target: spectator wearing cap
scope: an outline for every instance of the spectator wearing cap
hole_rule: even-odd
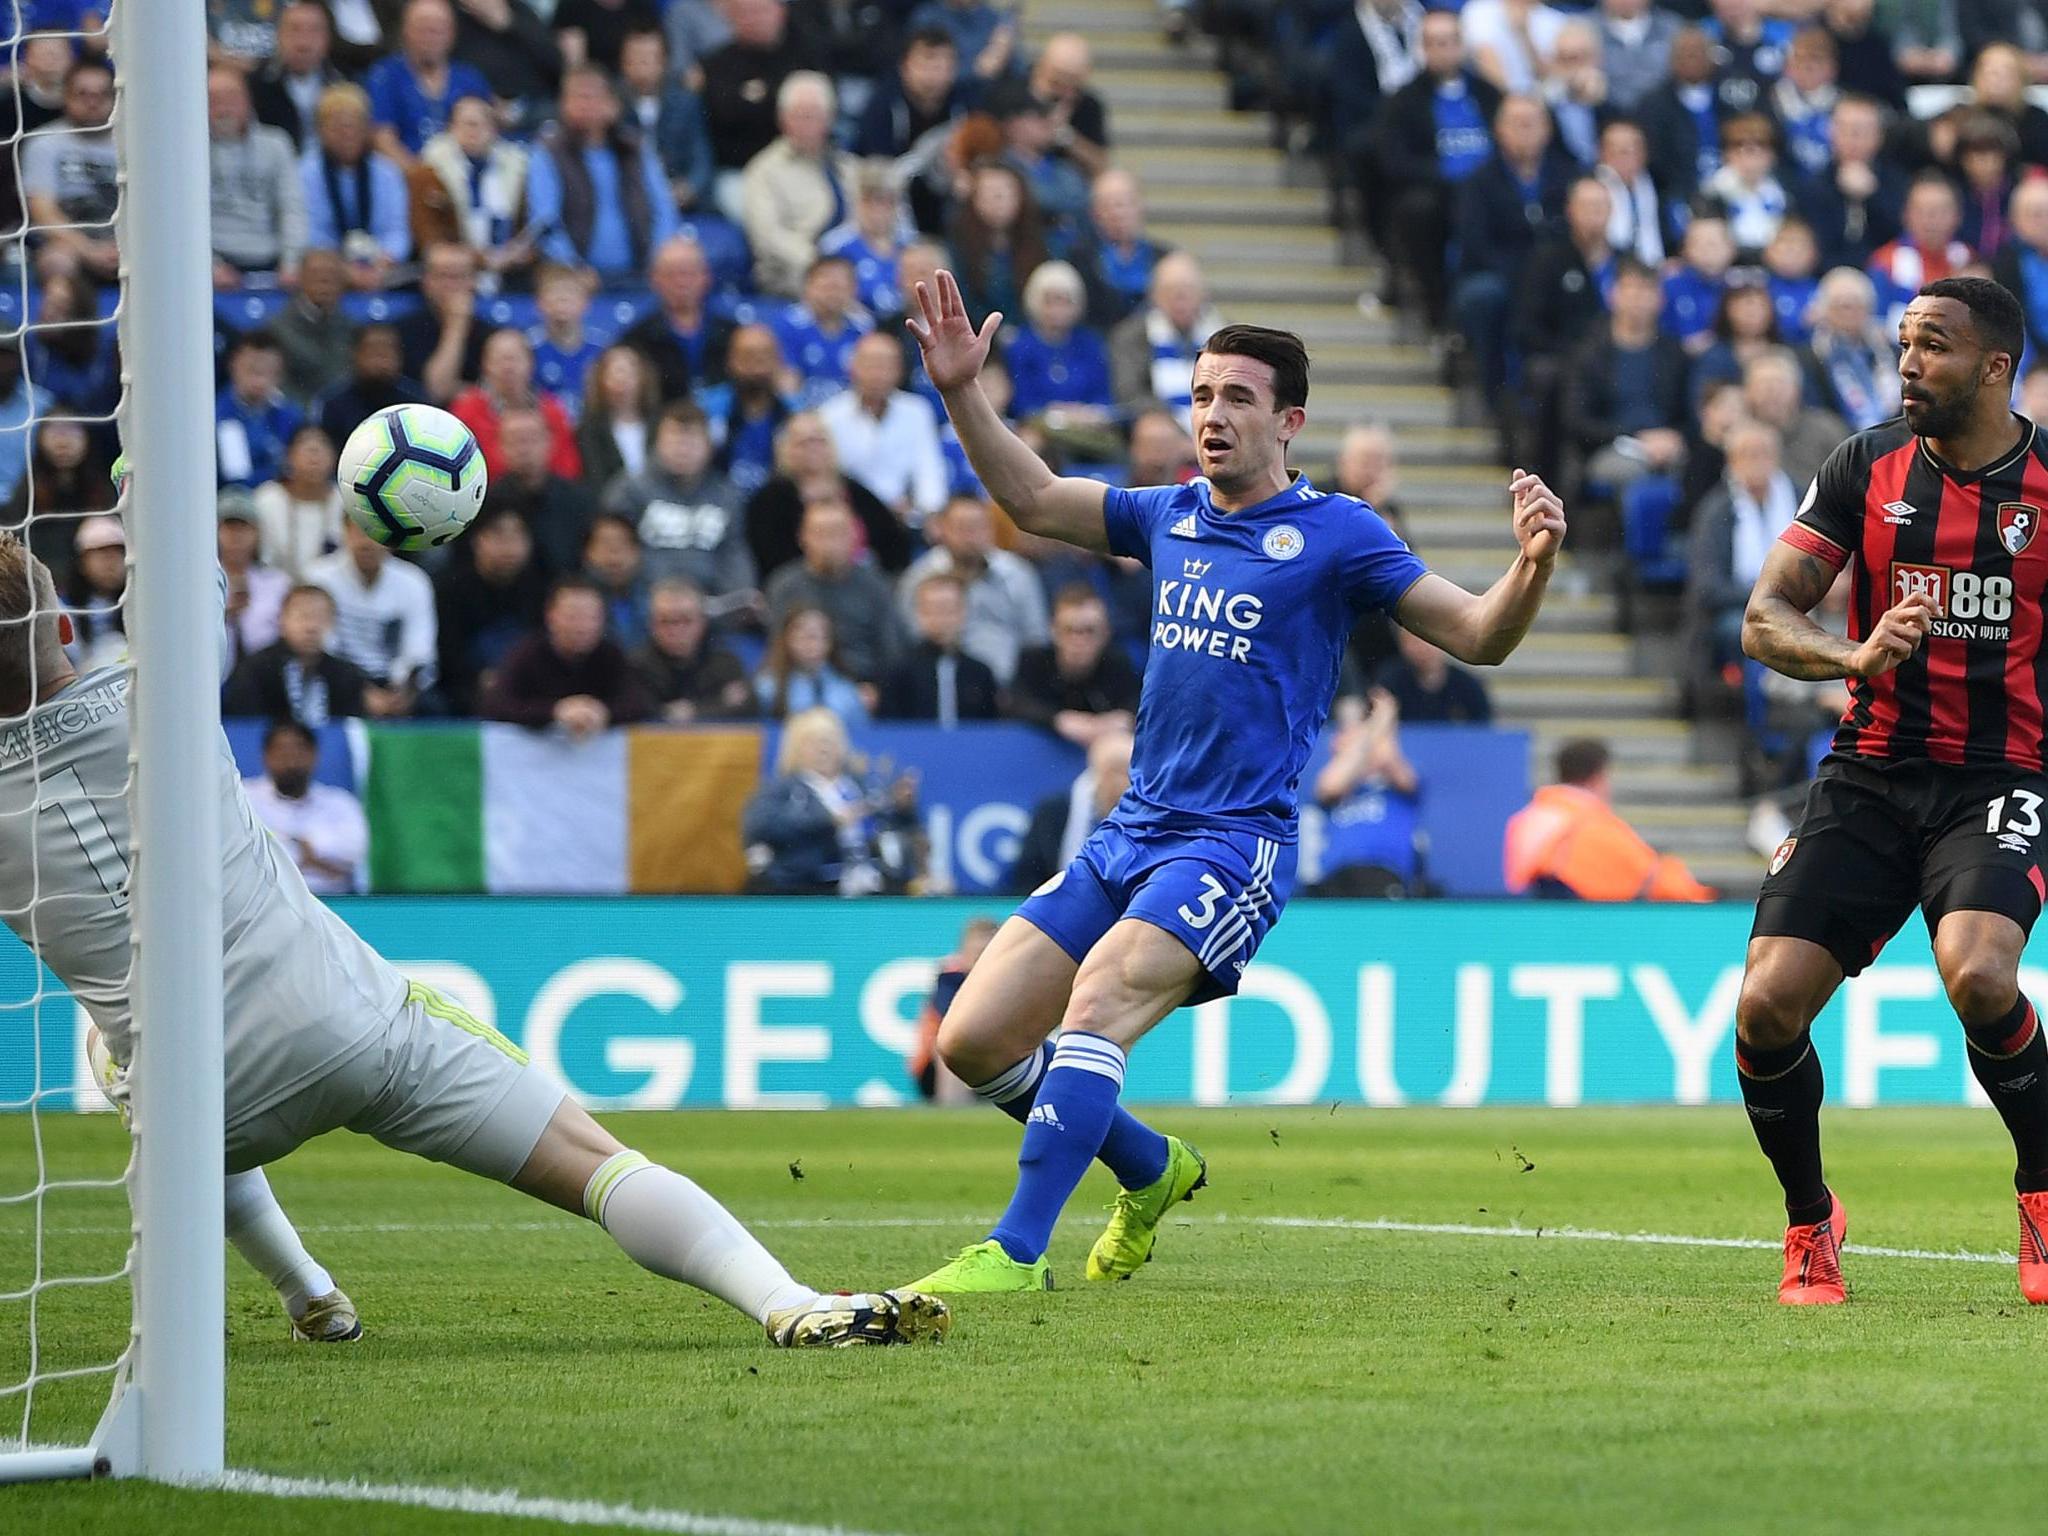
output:
[[[775,473],[750,496],[745,506],[746,535],[759,572],[772,573],[800,555],[798,532],[807,507],[825,499],[848,508],[860,528],[856,541],[883,571],[901,571],[911,560],[912,538],[901,520],[862,483],[844,473],[831,432],[814,411],[792,414],[779,428],[774,445]]]
[[[679,235],[662,244],[649,264],[648,285],[654,295],[655,305],[620,338],[645,356],[656,370],[660,399],[671,400],[687,395],[692,389],[725,382],[727,353],[735,327],[729,319],[711,314],[706,307],[714,285],[712,270],[700,244],[688,236]]]
[[[742,599],[756,587],[756,570],[747,542],[740,493],[713,465],[708,421],[696,403],[686,399],[667,405],[658,418],[646,464],[640,473],[617,477],[604,493],[603,510],[632,522],[643,547],[650,580],[687,580],[699,591],[721,599]]]
[[[801,298],[777,311],[772,322],[782,358],[794,369],[799,380],[799,402],[808,407],[841,391],[849,381],[853,353],[860,340],[874,329],[874,320],[856,304],[853,265],[843,258],[819,256],[812,260],[802,277]]]
[[[816,259],[819,236],[844,221],[851,209],[852,164],[830,142],[837,101],[830,76],[810,71],[796,71],[781,81],[776,102],[777,137],[746,163],[741,179],[742,222],[755,258],[754,274],[758,288],[769,294],[796,296]]]
[[[432,582],[423,569],[401,560],[350,521],[344,524],[343,547],[310,563],[306,580],[326,591],[335,602],[336,622],[334,649],[394,695],[389,713],[408,714],[422,691],[431,686],[439,647],[438,626]]]
[[[565,70],[556,123],[543,132],[529,167],[527,187],[528,219],[541,230],[540,251],[557,264],[589,266],[605,282],[621,282],[642,273],[652,252],[677,231],[677,214],[667,178],[652,148],[636,126],[621,125],[618,100],[609,78],[596,66],[582,65]]]
[[[1671,12],[1655,7],[1651,0],[1600,0],[1599,20],[1604,72],[1608,82],[1608,97],[1615,111],[1629,113],[1666,78],[1669,65],[1670,42],[1682,23]]]
[[[333,444],[341,444],[360,422],[379,410],[399,404],[424,402],[425,392],[418,382],[403,373],[403,348],[397,328],[387,323],[373,323],[356,332],[350,347],[348,367],[343,376],[317,400],[313,413]]]
[[[126,654],[124,598],[127,572],[126,533],[118,516],[98,515],[78,521],[73,536],[74,557],[70,576],[61,594],[64,610],[71,620],[74,638],[64,647],[75,669],[82,674],[120,662]]]
[[[685,579],[670,578],[654,582],[649,594],[648,638],[631,658],[636,671],[657,705],[659,717],[673,724],[753,717],[757,709],[754,688],[739,660],[712,636],[703,592]]]
[[[1498,399],[1505,382],[1507,322],[1513,300],[1536,242],[1562,214],[1568,163],[1553,143],[1548,115],[1540,101],[1530,96],[1505,96],[1494,116],[1495,154],[1460,187],[1456,228],[1459,247],[1459,272],[1452,300],[1454,320],[1476,362],[1479,384],[1490,402]]]
[[[298,161],[297,171],[308,224],[307,242],[310,248],[339,254],[346,263],[350,286],[362,292],[384,288],[394,266],[409,259],[412,251],[411,209],[405,174],[397,162],[371,147],[369,99],[359,86],[343,83],[330,86],[322,95],[316,114],[316,133]]]
[[[286,133],[296,149],[303,149],[314,134],[317,105],[324,90],[344,78],[330,58],[334,24],[321,0],[290,0],[278,10],[274,50],[247,76],[257,120]]]
[[[580,476],[583,468],[574,425],[566,409],[552,396],[533,387],[534,363],[532,345],[522,333],[508,327],[494,332],[483,346],[480,382],[456,396],[448,410],[475,435],[489,472],[496,474],[504,465],[500,437],[502,417],[511,410],[537,411],[546,422],[552,446],[549,464],[552,473],[571,480]]]
[[[358,667],[328,650],[334,619],[332,598],[321,588],[300,584],[286,593],[279,616],[279,640],[243,659],[228,678],[222,704],[223,714],[274,719],[289,718],[316,729],[330,721],[376,713],[371,701],[380,695]]]
[[[226,583],[225,620],[231,665],[268,646],[278,639],[280,610],[294,579],[285,572],[263,562],[260,555],[261,536],[251,494],[243,487],[223,487],[218,497],[217,558]]]
[[[1090,276],[1090,322],[1104,327],[1115,326],[1145,301],[1152,269],[1167,249],[1146,236],[1142,190],[1136,178],[1126,171],[1112,167],[1098,175],[1091,186],[1088,225],[1079,248]]]
[[[654,148],[666,174],[671,197],[678,210],[687,211],[710,202],[714,164],[709,130],[699,98],[681,85],[670,70],[667,38],[657,25],[629,30],[623,38],[620,59],[620,78],[624,116]]]
[[[921,578],[911,593],[911,627],[914,639],[883,678],[875,714],[879,720],[927,721],[950,729],[964,720],[992,720],[998,713],[998,686],[990,668],[961,648],[967,608],[965,584],[957,574],[935,571]]]
[[[246,276],[260,276],[288,287],[296,281],[298,264],[307,242],[307,216],[291,141],[282,131],[255,122],[245,75],[236,68],[218,64],[207,71],[211,216],[215,289],[240,289]]]
[[[1113,391],[1118,405],[1129,409],[1154,401],[1170,409],[1184,428],[1188,422],[1194,362],[1208,336],[1224,322],[1209,302],[1207,284],[1199,263],[1191,254],[1177,251],[1161,258],[1153,269],[1147,306],[1120,323],[1109,336]]]
[[[577,569],[583,538],[594,510],[594,500],[584,480],[562,475],[556,469],[558,447],[552,424],[544,414],[530,407],[514,407],[503,412],[498,421],[498,444],[502,468],[493,472],[486,495],[485,507],[509,509],[521,517],[535,545],[539,565],[553,575]]]
[[[1090,586],[1076,583],[1060,589],[1053,605],[1049,643],[1022,651],[1004,699],[1004,712],[1011,718],[1038,726],[1086,749],[1107,733],[1131,731],[1140,695],[1141,678],[1129,659],[1113,643],[1109,611],[1101,596]]]
[[[408,169],[428,140],[445,128],[454,102],[468,95],[488,101],[492,94],[489,82],[475,68],[451,59],[456,37],[455,16],[448,0],[406,0],[400,20],[398,51],[376,62],[363,77],[376,123],[376,146]]]
[[[976,79],[988,81],[1002,78],[1014,72],[1017,26],[1012,12],[984,0],[927,0],[911,14],[909,25],[913,30],[940,28],[952,35],[958,55]]]
[[[1089,193],[1088,181],[1078,163],[1056,152],[1057,130],[1051,104],[1037,96],[1027,80],[1005,80],[991,87],[984,107],[1002,127],[1003,139],[1002,159],[1023,176],[1036,204],[1053,229],[1069,240],[1078,233],[1086,216]]]
[[[478,691],[507,651],[539,621],[546,591],[546,579],[534,559],[534,541],[527,524],[512,505],[487,502],[466,536],[450,547],[448,558],[434,577],[439,645],[438,692],[445,711],[460,716],[474,713]]]
[[[255,816],[287,850],[310,890],[317,894],[340,894],[360,889],[368,841],[367,822],[358,799],[345,789],[315,780],[319,742],[313,731],[293,719],[273,721],[263,738],[263,775],[244,780],[243,787]]]
[[[501,274],[519,271],[533,260],[532,238],[524,217],[529,158],[527,149],[500,137],[494,107],[480,97],[463,97],[452,106],[447,128],[429,140],[407,178],[415,242],[424,252],[441,243],[467,247],[480,265]]]
[[[1880,301],[1889,315],[1900,309],[1926,284],[1956,275],[1975,260],[1974,252],[1958,238],[1963,215],[1956,187],[1943,172],[1929,170],[1914,178],[1907,195],[1900,237],[1875,250],[1866,268],[1879,288]]]
[[[228,386],[217,397],[215,415],[219,483],[253,486],[276,477],[281,469],[285,445],[304,417],[282,394],[283,356],[276,341],[261,331],[241,335],[230,347],[227,359]]]
[[[783,81],[798,71],[824,72],[826,62],[810,38],[792,26],[784,0],[725,0],[723,10],[733,32],[730,41],[702,59],[703,101],[719,177],[715,192],[723,212],[736,219],[740,213],[739,172],[777,137],[777,108]]]
[[[302,258],[299,288],[288,304],[273,317],[268,328],[283,356],[283,391],[295,405],[306,409],[347,374],[356,328],[340,306],[348,285],[348,269],[338,252],[314,247]]]
[[[336,450],[334,442],[320,425],[306,422],[293,433],[286,446],[280,475],[255,489],[251,501],[261,536],[262,559],[295,581],[303,581],[315,561],[340,547],[344,519],[341,491],[335,480]]]
[[[540,629],[514,644],[492,673],[479,702],[479,717],[541,729],[558,728],[574,739],[585,739],[610,727],[647,719],[654,713],[654,704],[621,647],[606,635],[607,603],[599,586],[583,576],[560,577],[548,591]]]
[[[800,608],[817,608],[829,615],[836,638],[836,653],[847,674],[858,682],[871,684],[885,674],[899,648],[899,632],[887,582],[872,567],[856,563],[858,527],[844,501],[827,496],[807,503],[798,532],[800,558],[771,573],[765,591],[772,627],[779,628],[787,615]]]
[[[927,530],[934,546],[911,564],[898,583],[898,602],[905,620],[912,616],[914,595],[925,577],[942,572],[959,578],[965,587],[967,603],[962,649],[987,665],[1000,683],[1007,684],[1016,672],[1020,650],[1048,643],[1048,618],[1043,587],[1027,560],[997,546],[993,513],[987,503],[974,496],[954,496]]]
[[[971,90],[961,82],[960,59],[950,33],[936,27],[908,32],[902,47],[895,80],[875,90],[854,128],[851,147],[857,156],[898,162],[918,154],[924,145],[933,159],[955,122],[967,108]],[[909,181],[909,202],[919,228],[932,232],[944,227],[944,193],[918,176]]]
[[[920,525],[944,504],[950,480],[941,447],[936,415],[928,401],[903,389],[902,349],[895,339],[872,331],[857,342],[850,370],[850,387],[827,400],[817,412],[833,439],[839,462],[860,466],[862,482],[909,526]]]
[[[1884,121],[1881,105],[1866,96],[1844,95],[1828,116],[1829,163],[1822,171],[1807,178],[1798,190],[1798,201],[1820,247],[1820,263],[1824,270],[1843,265],[1864,266],[1876,249],[1896,236],[1907,190],[1906,178],[1883,154]]]
[[[1090,180],[1108,168],[1110,140],[1107,111],[1099,96],[1089,88],[1093,59],[1085,36],[1077,31],[1062,31],[1047,38],[1030,68],[1028,79],[1033,96],[1048,105],[1052,132],[1052,153],[1073,163],[1084,178]]]
[[[905,296],[896,285],[896,263],[915,231],[908,220],[893,168],[885,161],[867,161],[855,166],[852,183],[853,203],[851,216],[825,232],[818,241],[818,255],[846,260],[853,266],[857,300],[878,321],[905,313]]]

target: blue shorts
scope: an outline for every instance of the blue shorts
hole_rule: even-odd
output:
[[[1017,909],[1017,914],[1036,926],[1079,963],[1118,919],[1139,918],[1175,936],[1194,954],[1205,972],[1188,1001],[1191,1005],[1235,994],[1244,969],[1277,919],[1292,889],[1298,846],[1233,831],[1128,830],[1106,821],[1086,840],[1067,869],[1034,891]]]

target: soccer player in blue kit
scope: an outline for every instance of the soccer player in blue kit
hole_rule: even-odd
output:
[[[1174,1008],[1229,995],[1286,901],[1296,865],[1297,782],[1332,704],[1342,654],[1357,615],[1376,608],[1466,663],[1496,664],[1512,652],[1535,618],[1566,529],[1561,501],[1538,477],[1518,471],[1508,484],[1519,551],[1509,571],[1481,596],[1430,573],[1365,502],[1320,491],[1286,464],[1286,447],[1305,425],[1309,358],[1299,337],[1269,328],[1229,325],[1210,336],[1193,370],[1191,421],[1202,477],[1184,485],[1125,490],[1056,475],[999,420],[977,379],[1002,316],[972,325],[952,273],[916,287],[919,316],[908,323],[974,468],[996,502],[1028,533],[1143,562],[1153,573],[1152,625],[1128,792],[1067,867],[1022,902],[968,976],[940,1028],[936,1047],[951,1070],[1024,1126],[1016,1192],[995,1229],[914,1287],[935,1294],[1051,1289],[1046,1252],[1056,1220],[1092,1160],[1101,1158],[1123,1189],[1086,1263],[1090,1280],[1125,1279],[1150,1256],[1161,1218],[1205,1183],[1207,1166],[1191,1146],[1145,1126],[1118,1103],[1129,1049]]]

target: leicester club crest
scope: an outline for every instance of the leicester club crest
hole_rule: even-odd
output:
[[[1775,876],[1784,868],[1794,854],[1798,840],[1797,836],[1791,836],[1784,839],[1775,851],[1769,866],[1769,875]]]
[[[2034,538],[2042,516],[2042,510],[2024,502],[2004,502],[1997,507],[1997,528],[2001,544],[2009,555],[2017,556],[2028,547]]]

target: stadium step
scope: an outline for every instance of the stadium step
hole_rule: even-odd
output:
[[[1134,29],[1122,13],[1093,13],[1093,7],[1050,7],[1052,15],[1066,14],[1074,19],[1056,25],[1036,18],[1039,7],[1034,7],[1034,20],[1025,27],[1022,36],[1026,48],[1034,54],[1054,31],[1074,30],[1086,36],[1095,70],[1132,68],[1213,72],[1216,67],[1215,49],[1206,39],[1192,38],[1187,46],[1177,50],[1165,45],[1156,25],[1150,30]]]
[[[1073,30],[1088,34],[1092,42],[1097,33],[1106,28],[1129,37],[1150,36],[1150,60],[1171,56],[1175,49],[1166,41],[1160,27],[1160,10],[1154,0],[1029,0],[1024,7],[1023,36],[1032,47],[1054,31]],[[1189,51],[1207,46],[1207,40],[1196,36],[1190,40]]]
[[[1155,242],[1194,253],[1204,264],[1205,270],[1213,264],[1281,262],[1320,267],[1335,261],[1340,251],[1334,233],[1326,228],[1286,225],[1271,227],[1170,223],[1147,217],[1147,232]],[[1354,274],[1360,269],[1346,268]]]
[[[1117,154],[1148,147],[1175,147],[1188,150],[1222,147],[1256,147],[1271,143],[1270,120],[1264,114],[1218,110],[1142,109],[1116,112],[1109,126]],[[1334,240],[1334,231],[1323,231]]]
[[[1630,806],[1712,806],[1731,802],[1737,797],[1738,783],[1734,769],[1725,765],[1677,765],[1657,763],[1618,763],[1613,774],[1615,799]]]
[[[1096,69],[1091,84],[1111,110],[1112,122],[1123,108],[1160,108],[1224,110],[1228,101],[1228,84],[1222,76],[1208,69],[1195,70],[1174,64],[1171,53],[1164,52],[1147,67]]]
[[[1150,194],[1175,185],[1211,189],[1226,187],[1273,187],[1287,184],[1286,159],[1276,150],[1265,147],[1211,147],[1194,156],[1178,146],[1119,150],[1118,162],[1135,173]]]
[[[1247,303],[1282,302],[1294,307],[1335,305],[1355,307],[1363,276],[1360,269],[1332,264],[1326,256],[1320,261],[1296,257],[1292,258],[1240,261],[1203,259],[1206,278],[1217,305],[1227,313],[1235,313]]]
[[[1327,229],[1328,198],[1313,190],[1274,185],[1254,188],[1170,186],[1146,191],[1147,218],[1165,223],[1190,222],[1258,228],[1289,225]],[[1374,335],[1363,339],[1395,340],[1393,323],[1386,321]]]
[[[1634,644],[1627,637],[1613,634],[1579,634],[1532,631],[1498,670],[1498,676],[1555,681],[1562,685],[1578,679],[1632,678],[1635,667]]]
[[[1539,677],[1524,678],[1497,672],[1490,678],[1496,711],[1505,721],[1527,723],[1538,717],[1548,720],[1562,714],[1611,722],[1639,715],[1652,715],[1669,710],[1674,697],[1674,686],[1666,679],[1630,676],[1611,678],[1562,679]]]

